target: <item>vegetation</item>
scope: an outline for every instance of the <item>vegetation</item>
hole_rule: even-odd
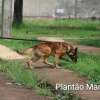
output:
[[[28,70],[23,67],[23,63],[20,61],[5,61],[1,60],[0,63],[0,71],[5,72],[8,74],[9,78],[14,80],[15,82],[19,83],[28,87],[30,87],[34,88],[36,86],[37,82],[37,77],[35,73],[32,73],[32,71]]]
[[[17,40],[19,41],[15,40],[0,40],[0,44],[2,44],[9,47],[13,49],[22,49],[30,47],[36,44],[37,43],[39,42],[37,41],[23,41]]]
[[[30,38],[40,35],[51,35],[56,36],[56,35],[60,36],[64,37],[62,36],[73,37],[88,37],[86,36],[90,37],[89,36],[91,37],[96,36],[94,37],[98,36],[96,37],[100,36],[99,31],[100,33],[100,22],[98,20],[94,21],[88,20],[77,20],[79,19],[75,20],[71,19],[65,20],[55,20],[47,19],[49,20],[42,19],[38,20],[40,19],[36,20],[37,19],[30,21],[28,20],[24,21],[22,25],[17,25],[15,24],[13,28],[12,35],[16,36],[17,37],[21,35],[22,37],[24,36],[26,37],[27,35],[29,39]]]
[[[12,34],[14,37],[21,38],[33,39],[38,36],[52,36],[61,37],[67,40],[68,41],[70,41],[70,39],[77,42],[82,44],[91,45],[95,46],[95,44],[96,43],[92,42],[91,38],[93,38],[95,42],[96,41],[100,40],[100,21],[98,20],[93,21],[91,20],[81,20],[77,19],[77,20],[72,19],[64,20],[66,19],[61,20],[47,19],[49,20],[41,19],[35,20],[37,19],[29,21],[25,20],[23,23],[24,24],[19,25],[15,24],[13,25]],[[97,46],[99,46],[100,48],[99,42]]]
[[[83,100],[81,98],[72,93],[68,91],[66,92],[67,91],[63,91],[62,95],[59,95],[54,98],[54,100]]]
[[[77,72],[81,75],[86,77],[89,81],[87,82],[98,84],[100,84],[100,67],[99,69],[100,61],[100,55],[95,56],[93,55],[86,54],[82,53],[79,53],[78,58],[79,56],[78,61],[76,64],[74,64],[69,61],[70,62],[66,61],[63,61],[62,59],[62,64],[63,62],[62,67],[67,68],[73,70]]]
[[[29,70],[31,69],[26,69],[25,66],[25,62],[21,61],[16,61],[18,60],[14,61],[8,61],[0,60],[0,72],[3,72],[7,73],[8,78],[12,80],[17,84],[23,85],[29,88],[35,89],[39,95],[52,96],[53,96],[53,94],[50,89],[46,88],[48,87],[44,87],[42,88],[37,85],[40,84],[38,78],[38,77],[33,69],[33,71]]]
[[[81,41],[83,40],[77,40],[74,42],[77,42],[79,44],[91,46],[100,47],[100,39],[84,39],[86,40]]]

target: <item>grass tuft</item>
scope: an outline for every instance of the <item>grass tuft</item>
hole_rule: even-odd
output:
[[[10,78],[16,82],[17,82],[24,85],[28,87],[30,87],[34,88],[36,86],[37,82],[37,77],[35,73],[36,72],[33,72],[30,70],[25,69],[22,63],[23,62],[17,61],[2,61],[0,67],[0,71],[4,72],[8,72],[7,73],[9,77]]]

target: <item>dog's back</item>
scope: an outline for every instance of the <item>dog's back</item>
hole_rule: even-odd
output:
[[[26,55],[30,55],[31,56],[35,53],[40,56],[46,56],[53,55],[58,54],[56,55],[62,56],[71,51],[72,50],[73,51],[74,50],[73,46],[67,43],[63,42],[44,42],[42,43],[41,43],[29,48],[27,48],[19,52],[21,54]]]

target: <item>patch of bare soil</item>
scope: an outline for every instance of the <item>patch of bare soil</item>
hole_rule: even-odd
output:
[[[77,45],[77,46],[81,52],[85,53],[96,54],[98,54],[96,55],[100,54],[100,48],[89,46]]]
[[[12,84],[10,84],[10,82],[7,78],[3,73],[0,73],[0,100],[52,100],[48,97],[44,96],[40,96],[35,93],[36,92],[30,89],[24,88],[26,87],[19,86]]]

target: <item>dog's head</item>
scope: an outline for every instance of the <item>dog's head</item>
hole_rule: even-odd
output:
[[[73,48],[68,54],[67,52],[68,55],[75,64],[77,61],[77,52],[78,48]]]

